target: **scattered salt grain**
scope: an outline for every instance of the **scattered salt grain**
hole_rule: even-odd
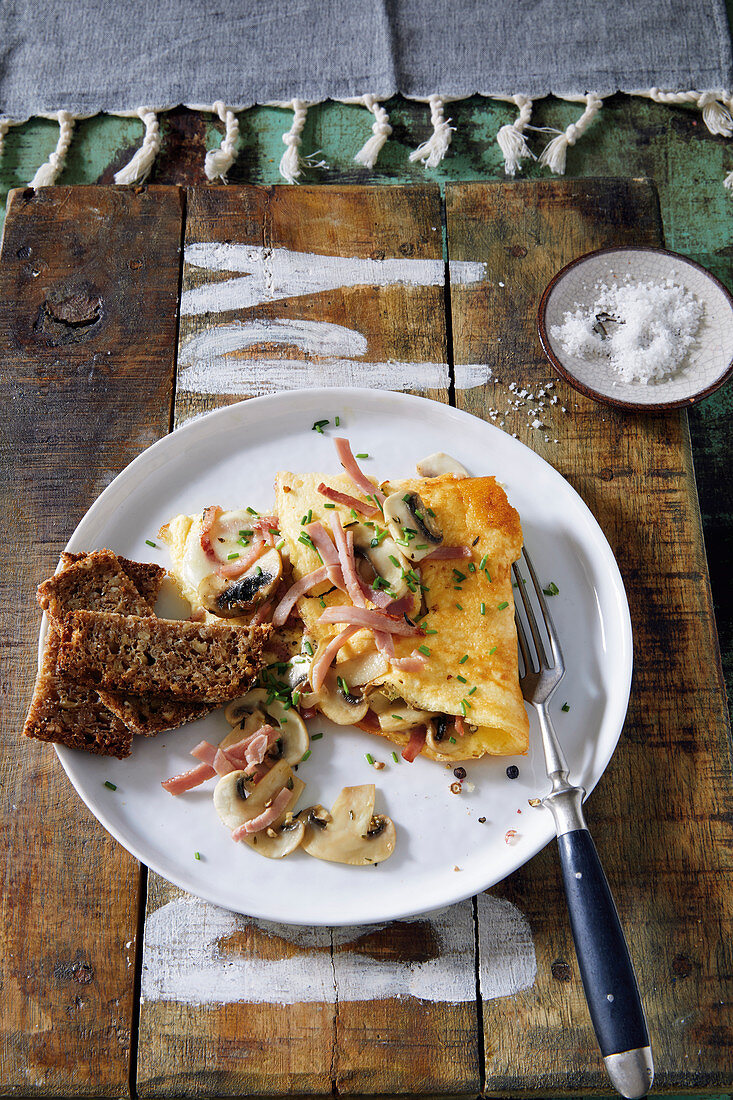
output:
[[[690,292],[670,279],[660,282],[637,282],[628,277],[621,283],[598,283],[595,288],[595,302],[589,307],[580,307],[563,315],[563,324],[551,327],[551,336],[559,342],[567,355],[588,360],[606,360],[624,383],[638,381],[648,384],[665,380],[682,366],[690,350],[694,346],[703,314],[703,306]]]

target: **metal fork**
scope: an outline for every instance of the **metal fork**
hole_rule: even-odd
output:
[[[610,889],[583,814],[584,788],[570,783],[566,759],[556,736],[547,705],[565,672],[561,646],[527,549],[523,553],[552,651],[548,654],[520,569],[514,564],[513,572],[529,628],[530,638],[518,613],[516,619],[519,646],[525,670],[520,682],[524,699],[535,707],[539,718],[547,771],[553,790],[541,801],[551,812],[555,822],[563,880],[574,942],[584,989],[593,1025],[610,1079],[619,1093],[630,1100],[644,1097],[651,1087],[654,1073],[648,1033],[635,975]]]

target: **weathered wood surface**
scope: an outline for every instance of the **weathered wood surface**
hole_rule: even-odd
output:
[[[34,586],[54,569],[61,549],[86,509],[116,473],[169,428],[183,207],[176,188],[154,188],[142,193],[116,192],[108,188],[58,188],[13,193],[7,218],[0,267],[0,400],[2,404],[2,524],[0,528],[2,729],[0,829],[3,852],[0,1059],[0,1092],[25,1096],[121,1096],[128,1091],[140,874],[137,863],[99,826],[74,792],[50,746],[19,739],[35,675],[39,617]]]
[[[154,934],[145,939],[137,1084],[140,1095],[333,1093],[476,1092],[480,1084],[475,988],[474,920],[470,901],[455,910],[458,931],[448,943],[438,918],[399,923],[384,930],[318,930],[311,936],[236,917],[219,929],[213,908],[179,893],[151,873],[148,887],[147,926],[187,929],[168,936],[176,967],[199,983],[198,962],[204,956],[211,969],[196,1005],[171,996],[171,974],[162,972]],[[280,388],[342,384],[412,389],[446,401],[448,392],[440,202],[437,188],[227,188],[189,192],[175,416],[176,423],[219,405]],[[472,995],[458,1003],[426,1003],[406,995],[410,967],[427,959],[455,970]],[[267,984],[267,963],[284,956],[291,963],[294,988],[302,989],[313,976],[314,997],[291,1004],[256,1003]],[[355,956],[368,965],[394,967],[395,997],[360,1001]],[[238,286],[254,300],[247,308],[211,291],[214,284],[245,276],[249,282]],[[242,994],[235,1002],[222,996],[215,972],[234,966],[242,975]],[[254,342],[222,360],[223,337],[234,326],[248,326]],[[222,258],[233,270],[211,270]],[[335,276],[329,257],[340,257]]]
[[[730,832],[732,809],[727,717],[685,413],[633,415],[592,403],[555,378],[558,404],[538,412],[547,428],[531,429],[527,406],[508,412],[510,381],[534,394],[551,375],[536,334],[535,315],[542,290],[561,265],[591,249],[611,244],[660,242],[661,233],[654,188],[645,181],[556,181],[499,185],[458,184],[447,187],[447,235],[450,260],[484,260],[488,266],[483,285],[451,287],[453,350],[456,363],[489,362],[499,382],[456,394],[458,407],[498,421],[545,457],[576,487],[601,523],[619,562],[628,594],[634,629],[635,669],[630,708],[621,742],[608,770],[589,802],[589,818],[627,931],[648,1016],[656,1066],[656,1088],[665,1091],[725,1089],[733,1078],[733,1022],[731,1018],[733,869]],[[558,867],[553,845],[498,889],[528,916],[535,939],[539,973],[534,987],[509,1000],[483,1004],[487,1092],[608,1090],[591,1029],[564,910]]]

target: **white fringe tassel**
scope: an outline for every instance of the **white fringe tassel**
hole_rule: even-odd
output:
[[[51,154],[47,162],[40,166],[29,186],[35,189],[44,186],[52,186],[63,169],[66,157],[70,144],[74,126],[74,118],[68,111],[59,111],[56,116],[59,126],[59,137],[55,149]]]
[[[299,154],[299,148],[301,144],[301,136],[305,125],[307,114],[307,107],[304,101],[295,98],[290,105],[294,113],[293,122],[288,132],[283,135],[282,140],[287,148],[281,159],[279,166],[279,172],[287,182],[293,184],[297,182],[297,178],[301,175],[303,164]]]
[[[142,107],[138,109],[137,114],[145,126],[145,132],[142,145],[135,153],[129,162],[114,175],[114,184],[125,185],[142,183],[148,177],[161,146],[160,130],[157,116],[153,110]]]
[[[372,127],[372,136],[356,154],[353,158],[355,162],[370,169],[374,168],[380,152],[392,132],[392,128],[389,122],[388,113],[372,95],[365,95],[362,101],[364,105],[375,117],[375,121]]]
[[[562,97],[572,102],[585,102],[585,109],[576,123],[571,123],[564,131],[558,132],[557,136],[551,140],[540,155],[539,160],[540,165],[548,167],[551,172],[560,175],[564,174],[566,165],[566,156],[568,147],[573,146],[586,131],[601,108],[603,99],[592,93],[578,98]]]
[[[691,104],[697,106],[701,110],[704,123],[711,134],[718,136],[733,137],[733,120],[730,113],[730,103],[720,94],[713,92],[707,92],[701,93],[696,91],[678,92],[671,92],[653,88],[646,92],[637,93],[649,97],[654,101],[666,105],[676,105]]]
[[[219,179],[226,184],[226,175],[236,158],[236,150],[239,134],[239,124],[234,112],[226,107],[223,101],[218,101],[213,104],[213,110],[225,125],[225,135],[218,149],[207,151],[204,168],[207,178],[212,181]]]
[[[522,160],[528,158],[537,159],[527,144],[524,131],[531,118],[533,101],[524,95],[516,95],[509,100],[519,109],[519,115],[513,123],[502,126],[497,133],[496,139],[503,156],[506,175],[513,178]]]
[[[444,158],[451,144],[451,136],[455,128],[450,126],[450,119],[444,120],[444,99],[436,94],[429,98],[429,104],[431,111],[431,123],[434,129],[431,137],[412,152],[409,157],[410,162],[421,161],[426,168],[436,167]]]
[[[3,117],[0,120],[0,156],[2,155],[4,143],[4,139],[7,133],[13,124],[9,118]]]

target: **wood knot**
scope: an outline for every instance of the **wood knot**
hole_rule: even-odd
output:
[[[525,246],[518,244],[514,244],[509,250],[510,255],[516,258],[523,258],[528,254],[528,250]]]
[[[44,303],[44,308],[49,317],[70,326],[88,325],[97,321],[101,314],[101,299],[97,296],[82,290],[70,294],[60,300],[47,299]]]
[[[91,289],[84,285],[71,288],[67,285],[52,289],[47,295],[41,306],[35,329],[36,333],[46,338],[52,347],[81,341],[98,325],[103,315],[103,303],[101,297]]]
[[[551,968],[552,975],[557,981],[567,982],[571,981],[572,973],[570,965],[564,959],[558,959],[553,962]]]
[[[609,481],[613,479],[613,472],[609,467],[604,467],[598,471],[598,475],[601,479],[605,481]]]
[[[60,981],[75,981],[80,984],[88,984],[92,982],[94,978],[94,969],[91,963],[85,960],[81,952],[82,951],[78,951],[75,959],[67,962],[60,962],[55,965],[54,970],[54,977]]]

